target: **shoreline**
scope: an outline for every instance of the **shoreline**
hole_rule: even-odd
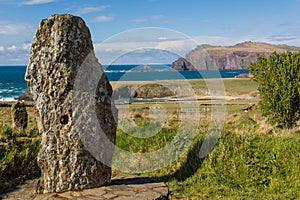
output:
[[[110,81],[111,86],[112,84],[113,90],[121,86],[137,86],[146,85],[152,83],[158,83],[171,84],[171,85],[176,83],[180,84],[181,83],[190,83],[199,81],[200,82],[215,81],[219,81],[221,80],[222,82],[240,80],[250,80],[252,79],[248,77],[244,77],[238,78],[240,77],[233,77],[235,78],[229,77],[231,78],[209,78],[205,79],[201,78],[202,79],[197,78],[193,79],[176,79],[162,80],[158,80],[132,81]],[[11,101],[11,103],[19,101],[17,98],[19,98],[22,93],[19,96],[3,98],[0,99],[0,104],[10,103]],[[2,107],[1,104],[0,107]]]

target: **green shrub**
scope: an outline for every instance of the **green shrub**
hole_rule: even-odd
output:
[[[258,89],[260,94],[260,98],[261,100],[259,104],[263,116],[267,116],[270,122],[279,126],[279,127],[292,128],[296,125],[296,123],[300,118],[300,52],[294,53],[289,52],[280,54],[274,52],[269,58],[259,57],[257,61],[249,66],[250,71],[253,75],[255,81],[259,83]]]

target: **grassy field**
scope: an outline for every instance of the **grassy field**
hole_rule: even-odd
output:
[[[240,119],[230,122],[226,125],[222,134],[218,142],[209,156],[204,159],[200,159],[198,155],[201,144],[205,136],[205,132],[200,132],[197,138],[186,154],[178,161],[170,166],[149,175],[158,177],[164,180],[170,188],[172,195],[172,199],[180,199],[184,198],[189,199],[300,199],[299,177],[300,171],[299,164],[300,148],[299,144],[300,140],[300,130],[285,131],[274,129],[268,129],[262,128],[255,122],[245,117],[241,117]]]
[[[192,145],[186,153],[180,158],[167,167],[144,175],[158,177],[166,182],[171,192],[171,199],[300,199],[300,181],[299,177],[300,171],[300,131],[297,127],[293,130],[286,130],[278,129],[268,124],[261,115],[259,109],[251,112],[246,113],[241,110],[249,105],[249,100],[240,100],[235,100],[227,101],[226,118],[226,123],[220,138],[211,154],[203,160],[199,158],[199,150],[203,141],[206,136],[210,118],[210,114],[203,118],[203,111],[201,115],[200,128]],[[158,103],[165,109],[168,114],[168,121],[164,128],[153,137],[146,139],[135,138],[118,129],[117,138],[117,146],[128,151],[137,153],[151,152],[170,142],[177,134],[176,129],[180,122],[176,121],[176,114],[175,110],[179,108],[179,105],[167,103]],[[156,103],[137,103],[131,105],[132,117],[139,126],[145,124],[149,121],[145,108],[155,105]],[[200,110],[211,107],[208,101],[200,101]],[[258,99],[251,99],[250,103],[257,103]],[[250,87],[248,92],[253,92]]]
[[[0,107],[0,193],[6,189],[17,185],[25,180],[38,177],[40,176],[40,171],[36,163],[36,157],[39,149],[40,143],[40,135],[38,131],[34,113],[34,109],[32,106],[32,102],[28,108],[27,106],[27,111],[29,116],[28,123],[28,128],[23,131],[16,130],[12,128],[11,107]],[[0,106],[4,106],[1,103]]]
[[[160,84],[171,88],[175,85],[182,86],[191,86],[196,94],[197,95],[203,95],[203,92],[208,90],[208,85],[221,84],[219,83],[224,84],[225,91],[228,96],[245,95],[249,95],[254,92],[256,92],[258,86],[257,83],[248,79],[229,78],[227,79],[222,79],[224,80],[216,79],[208,79],[206,80],[202,79],[180,80],[165,80],[153,82],[154,81],[131,81],[113,82],[111,83],[114,89],[126,86],[140,87],[140,86],[152,83]]]
[[[207,134],[211,115],[210,111],[215,102],[208,100],[199,100],[200,119],[199,126],[192,144],[181,157],[165,167],[142,175],[159,178],[168,185],[171,194],[170,199],[300,199],[300,144],[300,129],[286,130],[278,129],[268,124],[261,115],[259,109],[246,113],[241,110],[245,108],[251,103],[258,103],[258,98],[250,99],[235,99],[226,101],[226,120],[221,135],[212,152],[205,158],[199,158],[199,150]],[[180,113],[181,108],[179,102],[137,102],[126,105],[117,105],[120,113],[127,109],[131,119],[138,125],[138,130],[144,134],[155,133],[152,137],[146,138],[133,137],[129,132],[136,131],[137,126],[133,127],[127,127],[126,131],[118,128],[116,144],[121,149],[135,153],[142,153],[153,152],[165,146],[175,138],[179,127],[181,126]],[[27,107],[29,114],[29,128],[25,131],[21,132],[11,129],[10,107],[0,107],[0,192],[29,178],[37,178],[39,174],[35,161],[39,146],[39,135],[37,130],[33,107]],[[234,96],[251,94],[256,91],[257,85],[248,79],[225,79],[224,83],[227,94]],[[149,128],[151,108],[158,106],[163,109],[166,117],[164,123],[155,125],[153,130]],[[191,80],[191,85],[196,89],[204,90],[206,86],[205,82],[201,80]],[[144,164],[132,157],[132,168]],[[123,173],[115,169],[114,173]]]

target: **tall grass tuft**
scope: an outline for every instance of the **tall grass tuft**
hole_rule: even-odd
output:
[[[298,130],[285,134],[278,135],[261,133],[259,127],[254,125],[252,121],[244,122],[244,127],[240,121],[236,122],[238,123],[226,125],[221,137],[213,150],[208,157],[202,160],[196,157],[203,138],[199,136],[189,150],[185,157],[178,163],[149,175],[161,178],[166,181],[174,196],[204,199],[204,198],[221,199],[300,199],[300,181],[299,177],[300,171],[300,137]],[[236,134],[238,129],[245,134]],[[174,166],[178,167],[174,171]]]

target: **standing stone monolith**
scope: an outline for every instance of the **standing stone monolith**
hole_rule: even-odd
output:
[[[28,119],[28,115],[25,104],[22,102],[18,102],[14,104],[13,104],[11,108],[12,118],[13,127],[19,130],[23,130],[27,128]]]
[[[60,192],[70,190],[78,190],[100,186],[110,182],[111,176],[111,165],[116,134],[117,119],[116,110],[111,99],[112,88],[102,68],[94,54],[90,32],[82,18],[66,14],[62,15],[54,15],[41,21],[33,39],[25,79],[34,101],[37,109],[39,130],[42,134],[41,145],[37,160],[42,173],[41,179],[37,189],[39,193]]]

